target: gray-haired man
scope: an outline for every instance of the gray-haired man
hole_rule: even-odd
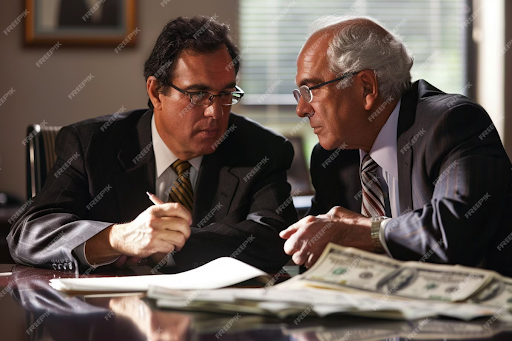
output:
[[[489,115],[477,104],[462,95],[447,95],[423,80],[411,83],[410,70],[414,61],[400,39],[372,20],[364,18],[345,18],[327,17],[315,22],[312,34],[298,56],[296,82],[299,87],[294,93],[298,103],[296,111],[299,116],[309,116],[311,125],[320,142],[313,151],[311,162],[311,175],[316,192],[309,216],[281,232],[281,237],[286,239],[285,252],[291,255],[296,263],[311,266],[316,261],[328,242],[387,254],[400,260],[418,260],[422,258],[428,262],[458,264],[473,266],[481,265],[508,275],[512,274],[512,247],[502,243],[512,232],[512,225],[504,217],[512,204],[511,164]]]

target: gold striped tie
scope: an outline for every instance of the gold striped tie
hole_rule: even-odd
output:
[[[193,193],[192,186],[190,180],[190,171],[191,165],[188,161],[184,161],[178,159],[171,166],[173,170],[177,173],[178,177],[174,183],[169,194],[168,202],[176,202],[181,204],[192,213],[193,209]]]

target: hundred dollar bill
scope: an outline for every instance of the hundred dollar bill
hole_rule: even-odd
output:
[[[474,303],[485,305],[498,307],[502,307],[505,309],[512,310],[512,279],[504,277],[498,276],[494,276],[490,282],[484,287],[472,296],[468,301]]]
[[[291,287],[295,288],[311,286],[349,291],[353,290],[357,291],[361,290],[378,294],[387,298],[400,297],[441,301],[463,301],[485,286],[492,278],[493,272],[461,266],[434,265],[417,262],[403,262],[394,260],[382,255],[375,254],[352,248],[347,248],[330,243],[314,266],[306,272],[285,283],[282,287]]]
[[[500,328],[491,328],[485,329],[480,321],[473,322],[451,321],[432,319],[429,318],[407,323],[401,322],[379,321],[379,323],[367,323],[367,325],[356,325],[352,327],[340,327],[328,330],[324,328],[317,327],[317,330],[307,330],[308,335],[314,334],[319,341],[348,341],[352,340],[365,341],[378,341],[386,339],[393,340],[415,340],[419,339],[424,340],[465,340],[486,339],[498,334],[503,330]],[[294,330],[292,335],[299,340],[301,334],[307,334],[298,330]]]

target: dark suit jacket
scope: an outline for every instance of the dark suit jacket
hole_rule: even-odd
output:
[[[145,192],[155,192],[155,157],[152,149],[151,124],[152,110],[137,110],[117,116],[107,116],[91,119],[65,127],[58,134],[56,144],[57,160],[43,188],[12,228],[7,239],[13,259],[20,264],[47,267],[62,270],[76,269],[78,262],[72,253],[75,248],[111,224],[131,221],[152,204]],[[286,173],[291,164],[294,153],[290,141],[252,121],[231,113],[228,127],[235,126],[214,153],[204,156],[199,171],[194,198],[192,233],[183,249],[173,255],[178,266],[173,271],[185,271],[222,256],[230,256],[234,251],[238,259],[269,272],[277,271],[290,259],[283,251],[284,242],[277,234],[298,219],[293,203],[289,204],[290,186],[287,182]],[[252,176],[247,176],[259,163],[262,167]],[[105,129],[105,123],[113,123]],[[201,228],[195,227],[202,221]],[[260,163],[266,157],[268,161]]]
[[[484,261],[484,267],[496,270],[507,275],[512,275],[512,243],[508,244],[507,236],[512,235],[512,223],[505,215],[512,211],[512,166],[489,116],[479,105],[464,96],[445,94],[421,79],[414,83],[409,91],[403,95],[399,115],[397,137],[397,150],[400,215],[386,225],[385,239],[393,257],[402,260],[419,260],[432,249],[434,254],[427,258],[428,262],[457,264],[475,266]],[[359,150],[342,150],[332,163],[323,168],[322,164],[333,153],[317,145],[312,153],[311,164],[312,181],[316,191],[309,214],[316,215],[324,213],[334,206],[339,205],[356,212],[361,212],[359,167],[360,161]]]

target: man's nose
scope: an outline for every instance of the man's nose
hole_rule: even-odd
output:
[[[222,117],[223,113],[224,106],[221,104],[221,100],[220,97],[214,97],[212,101],[211,105],[206,108],[204,114],[206,116],[211,117],[214,119],[219,119]]]
[[[296,110],[296,114],[301,118],[313,113],[314,110],[312,106],[301,96],[298,103],[297,102]]]

